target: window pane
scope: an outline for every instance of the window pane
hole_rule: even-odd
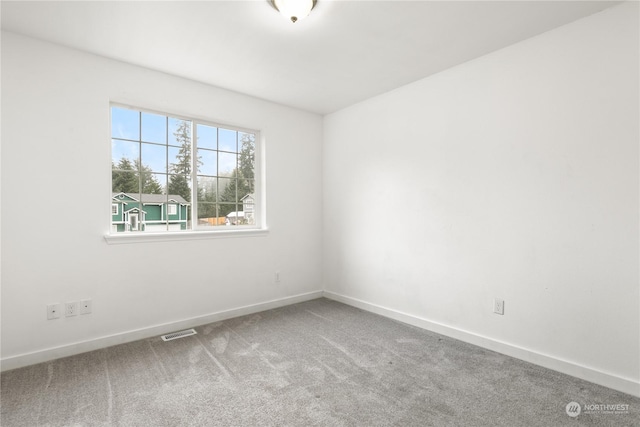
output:
[[[140,112],[116,107],[111,107],[111,133],[112,137],[116,138],[136,140],[140,140]]]
[[[156,221],[150,222],[152,221],[147,221],[145,225],[145,231],[148,232],[163,232],[170,231],[168,226],[168,222],[166,220],[162,220],[157,222]]]
[[[239,133],[240,144],[239,163],[239,168],[242,178],[254,178],[255,152],[255,135],[247,133]]]
[[[118,214],[114,215],[112,213],[111,224],[111,228],[112,232],[139,231],[141,230],[139,220],[141,219],[140,204],[140,195],[137,191],[123,192],[115,190],[112,196],[111,202],[118,205]],[[138,184],[131,184],[132,187]],[[115,189],[119,185],[114,185]],[[114,175],[118,175],[115,171]]]
[[[154,194],[142,193],[140,199],[143,205],[162,205],[167,203],[167,195],[159,193],[160,194]],[[148,208],[143,208],[146,210]],[[160,216],[158,214],[158,219]]]
[[[219,202],[231,202],[236,203],[236,180],[228,178],[218,178],[218,183],[217,194]]]
[[[168,185],[167,188],[167,192],[170,196],[170,198],[175,198],[178,202],[185,203],[190,202],[191,198],[191,187],[190,176],[186,175],[169,175]],[[176,198],[180,197],[180,199]]]
[[[174,231],[191,229],[192,204],[197,214],[195,227],[221,227],[233,225],[255,224],[253,217],[255,210],[255,155],[257,134],[222,128],[217,125],[198,123],[196,151],[192,154],[193,122],[165,115],[132,110],[126,108],[112,107],[112,207],[111,232],[125,232]]]
[[[141,154],[143,169],[155,172],[167,172],[166,168],[167,166],[167,146],[142,143],[141,146]]]
[[[167,203],[167,196],[164,194],[151,194],[146,193],[141,194],[142,210],[140,219],[142,227],[141,228],[142,231],[150,232],[167,231],[167,224],[165,212],[164,210]]]
[[[217,149],[217,129],[218,128],[199,124],[197,126],[197,144],[198,148],[202,148]]]
[[[112,193],[124,193],[129,194],[136,198],[137,198],[137,193],[139,193],[139,187],[140,183],[136,171],[132,170],[112,170]]]
[[[191,144],[191,122],[189,121],[178,119],[172,118],[168,118],[169,134],[169,145],[180,146],[184,145],[185,143],[189,145]]]
[[[217,200],[216,182],[217,182],[216,178],[212,177],[207,177],[197,176],[198,186],[198,201],[208,202],[215,203]]]
[[[198,173],[201,175],[217,176],[217,152],[215,151],[198,149],[198,157],[200,162]]]
[[[143,193],[148,194],[166,194],[167,182],[167,174],[148,173],[144,172],[142,176]]]
[[[232,172],[236,169],[237,163],[237,154],[231,153],[219,152],[218,159],[218,168],[220,176],[231,176]]]
[[[217,205],[213,203],[207,203],[203,202],[198,205],[198,227],[208,227],[220,225],[225,225],[225,216],[218,217],[217,210]]]
[[[169,172],[177,174],[181,174],[188,175],[191,173],[191,163],[190,148],[188,147],[174,148],[176,147],[169,147],[168,152]]]
[[[244,214],[244,225],[255,225],[255,196],[253,190],[250,190],[250,192],[244,196],[240,198],[241,203],[242,203],[240,208]],[[255,186],[253,182],[247,181],[245,185],[250,189]]]
[[[255,182],[252,180],[239,179],[237,187],[238,197],[238,201],[242,201],[243,197],[250,196],[255,192]]]
[[[172,165],[178,163],[178,157],[180,150],[180,148],[169,146],[168,147],[168,161],[169,169],[168,173],[172,171]]]
[[[219,129],[218,141],[219,145],[218,149],[225,151],[237,152],[237,133],[236,131],[220,128]]]
[[[166,213],[166,208],[167,204],[175,204],[175,202],[172,202],[167,194],[142,194],[141,197],[145,204],[145,210],[151,211],[151,206],[161,206],[162,209],[158,208],[157,212],[154,216],[154,219],[157,220],[165,217]]]
[[[225,217],[229,218],[229,214],[235,218],[237,214],[237,204],[232,204],[222,203],[218,205],[218,213],[219,217]]]
[[[119,169],[133,169],[136,161],[139,156],[139,143],[114,139],[112,139],[112,162],[115,167]]]
[[[166,116],[148,113],[143,112],[141,116],[142,132],[142,141],[166,144],[167,140],[167,120]]]
[[[184,218],[184,214],[186,214],[186,219],[182,219],[180,223],[180,226],[182,230],[184,230],[191,229],[192,225],[191,224],[191,210],[189,205],[185,205],[187,206],[181,206],[181,217]]]

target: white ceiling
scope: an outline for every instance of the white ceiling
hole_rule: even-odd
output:
[[[38,38],[317,113],[326,114],[594,13],[618,3],[610,1],[356,1],[320,0],[308,18],[295,24],[288,22],[273,9],[267,0],[251,1],[104,1],[66,2],[1,1],[2,29]]]

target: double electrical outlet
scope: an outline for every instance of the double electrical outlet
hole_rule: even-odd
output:
[[[75,316],[79,314],[90,314],[92,311],[92,299],[87,299],[85,300],[68,302],[64,304],[51,304],[47,305],[47,319],[50,320],[56,319],[61,317],[64,307],[64,313],[65,317],[70,317]]]

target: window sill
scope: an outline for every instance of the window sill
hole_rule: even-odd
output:
[[[108,244],[118,244],[141,243],[178,241],[191,240],[201,240],[221,238],[247,237],[264,236],[268,234],[268,229],[241,229],[229,230],[207,231],[157,232],[135,232],[112,234],[103,235],[105,240]]]

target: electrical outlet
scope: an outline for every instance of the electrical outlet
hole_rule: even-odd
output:
[[[85,300],[81,300],[80,303],[79,311],[81,315],[86,314],[90,314],[92,311],[92,301],[91,299],[87,299]]]
[[[47,319],[50,320],[60,318],[61,308],[61,304],[50,304],[48,305],[47,306]]]
[[[277,270],[274,274],[274,282],[276,283],[280,282],[280,272],[278,271]]]
[[[79,302],[76,301],[72,302],[67,302],[65,305],[65,315],[66,317],[75,316],[78,314],[78,303]]]
[[[504,300],[497,298],[495,298],[494,301],[494,313],[501,315],[504,315]]]

